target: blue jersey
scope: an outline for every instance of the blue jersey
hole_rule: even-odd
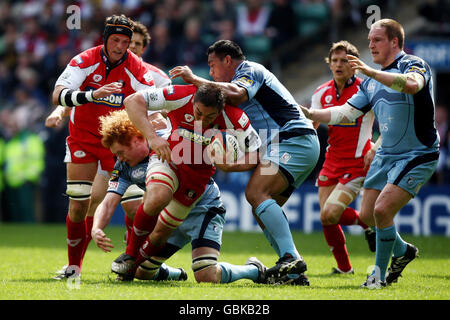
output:
[[[426,153],[438,151],[439,145],[439,138],[434,121],[434,106],[431,71],[427,63],[418,57],[400,52],[393,63],[382,70],[387,72],[404,74],[414,72],[421,74],[425,81],[424,88],[414,95],[399,92],[392,89],[371,78],[367,78],[361,83],[359,91],[347,101],[351,106],[365,113],[372,109],[378,121],[382,140],[382,144],[379,153],[384,154],[403,154],[407,152],[419,153]]]
[[[267,139],[272,140],[278,131],[289,131],[294,129],[303,128],[313,129],[312,122],[305,117],[292,95],[275,76],[262,65],[254,62],[244,61],[236,68],[235,74],[231,82],[246,89],[249,100],[239,106],[249,116],[251,124],[258,132],[263,142]],[[267,129],[267,132],[262,131]]]
[[[130,185],[135,184],[144,191],[146,190],[146,186],[145,182],[146,178],[146,173],[149,159],[148,157],[134,167],[130,167],[126,162],[117,161],[116,163],[109,182],[109,186],[107,192],[112,192],[122,196]],[[201,199],[191,211],[193,213],[205,213],[209,211],[209,209],[214,207],[218,208],[223,207],[220,195],[220,191],[215,181],[211,178]]]

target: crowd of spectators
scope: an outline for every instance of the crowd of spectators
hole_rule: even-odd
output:
[[[64,192],[65,174],[63,163],[67,125],[54,129],[44,128],[44,119],[54,108],[49,99],[56,80],[72,57],[85,49],[101,44],[105,16],[122,13],[147,25],[151,35],[151,44],[142,58],[166,71],[175,65],[188,65],[207,77],[206,48],[217,39],[230,39],[235,41],[255,60],[259,56],[251,56],[251,46],[245,41],[261,38],[267,46],[263,48],[268,53],[302,37],[312,28],[311,19],[330,24],[330,41],[338,40],[335,25],[362,24],[359,1],[342,0],[93,0],[8,0],[0,2],[0,87],[0,154],[7,143],[24,132],[37,135],[45,145],[45,153],[38,155],[44,159],[45,167],[39,170],[40,177],[26,182],[33,185],[33,196],[43,198],[40,221],[54,221],[63,219],[64,205],[51,200],[54,192]],[[7,220],[16,214],[7,211],[23,209],[6,208],[5,190],[12,187],[5,182],[4,173],[0,185],[0,220]],[[3,172],[9,160],[0,155],[0,164]],[[69,26],[68,21],[79,18],[79,28]],[[70,10],[74,6],[80,10]],[[298,18],[301,12],[302,19]],[[243,175],[237,176],[240,180]]]

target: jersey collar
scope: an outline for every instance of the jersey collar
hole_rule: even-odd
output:
[[[128,56],[128,49],[123,56],[119,61],[114,64],[111,64],[105,51],[105,46],[103,46],[100,51],[102,60],[105,64],[108,69],[110,70],[118,66],[126,60]]]
[[[391,69],[396,68],[398,60],[400,60],[406,53],[403,51],[401,51],[395,56],[395,60],[389,65],[387,67],[380,69],[383,71],[385,71]]]

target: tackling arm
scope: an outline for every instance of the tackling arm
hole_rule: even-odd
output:
[[[346,103],[344,105],[332,107],[325,109],[308,109],[302,106],[300,106],[306,117],[314,122],[326,123],[331,125],[338,124],[342,122],[351,122],[355,120],[363,114],[363,112],[353,107],[350,104]]]

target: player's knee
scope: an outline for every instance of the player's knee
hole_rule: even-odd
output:
[[[332,208],[331,208],[327,206],[321,211],[320,221],[321,220],[322,225],[330,225],[337,224],[339,221],[339,212],[338,212]]]
[[[218,265],[216,265],[201,271],[194,273],[194,276],[198,284],[199,283],[203,282],[210,283],[220,283],[220,274]]]
[[[70,201],[69,210],[69,216],[71,221],[75,223],[83,221],[85,219],[89,206],[89,202],[85,201],[86,202],[76,201]]]
[[[207,282],[216,283],[220,282],[220,271],[221,269],[217,262],[218,256],[215,254],[205,254],[200,256],[193,258],[192,267],[193,273],[194,271],[194,276],[197,282]]]

